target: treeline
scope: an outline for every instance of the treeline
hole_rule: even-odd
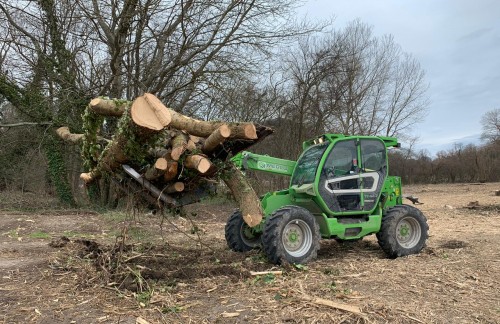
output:
[[[411,55],[403,51],[390,35],[375,37],[372,27],[356,20],[343,27],[332,26],[331,22],[297,22],[295,9],[302,3],[298,0],[254,1],[209,0],[172,2],[163,0],[27,1],[0,0],[0,67],[0,164],[0,189],[51,191],[68,203],[78,203],[83,190],[77,176],[83,171],[79,148],[63,144],[55,134],[55,128],[68,125],[72,133],[82,133],[86,127],[81,118],[90,99],[101,96],[131,100],[145,92],[153,93],[166,105],[178,112],[205,120],[244,121],[261,123],[276,129],[276,134],[254,149],[259,152],[288,159],[297,159],[303,141],[323,133],[339,133],[411,137],[411,127],[425,116],[428,107],[427,86],[423,69]],[[109,138],[117,124],[111,119],[100,125],[100,135]],[[101,182],[98,189],[102,202],[108,201],[112,194],[110,183]],[[268,175],[257,175],[269,182]]]
[[[389,154],[390,170],[391,174],[401,176],[404,184],[436,183],[475,182],[493,182],[500,181],[500,140],[498,140],[482,145],[455,145],[455,147],[446,151],[439,152],[436,157],[432,158],[425,151],[415,154],[411,152],[399,151],[394,150]]]

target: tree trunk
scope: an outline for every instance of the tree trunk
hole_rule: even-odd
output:
[[[246,224],[251,227],[257,226],[263,220],[263,214],[262,207],[257,195],[247,179],[240,170],[233,165],[229,169],[224,172],[223,179],[225,183],[231,191],[235,199],[238,203],[243,216],[243,218]]]

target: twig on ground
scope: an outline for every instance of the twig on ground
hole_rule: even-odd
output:
[[[283,273],[283,271],[257,271],[259,272],[254,271],[250,271],[250,275],[254,276],[270,274],[277,275],[282,275]]]
[[[306,295],[302,295],[298,297],[305,301],[307,301],[317,305],[327,306],[341,310],[347,311],[356,314],[361,315],[363,314],[358,306],[335,302],[330,300],[325,299]]]

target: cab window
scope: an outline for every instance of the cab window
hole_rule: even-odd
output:
[[[386,165],[386,161],[385,146],[383,142],[376,140],[371,140],[363,139],[361,142],[361,166],[364,172],[381,171]]]

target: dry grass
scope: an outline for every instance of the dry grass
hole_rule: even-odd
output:
[[[392,260],[386,259],[373,236],[353,244],[339,244],[334,241],[323,241],[317,260],[303,267],[287,266],[279,268],[268,263],[258,250],[242,254],[229,251],[225,244],[223,227],[227,216],[233,207],[226,204],[200,204],[191,206],[183,217],[168,218],[160,228],[159,216],[105,217],[91,213],[48,214],[0,212],[0,276],[0,320],[7,322],[135,322],[138,316],[151,323],[374,323],[496,323],[500,321],[499,267],[500,221],[500,197],[494,195],[500,184],[479,185],[435,185],[406,187],[404,193],[418,196],[424,205],[418,206],[428,218],[431,234],[428,245],[421,254]],[[49,239],[35,239],[29,236],[37,231],[47,233],[54,239],[70,231],[74,234],[62,247],[48,247]],[[338,303],[360,306],[362,315],[315,303],[310,297],[318,297]],[[283,274],[252,276],[249,271],[283,270]],[[479,207],[472,209],[466,207],[470,201],[479,201]]]

